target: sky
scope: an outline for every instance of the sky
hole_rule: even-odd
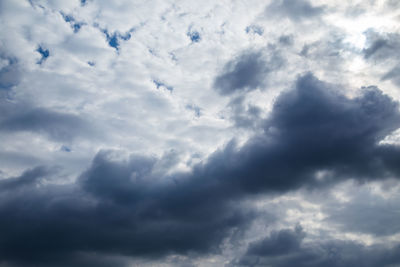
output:
[[[0,267],[56,267],[205,266],[340,267],[344,266],[383,267],[400,266],[400,3],[396,0],[313,1],[309,0],[202,0],[120,0],[116,1],[96,0],[0,0]]]

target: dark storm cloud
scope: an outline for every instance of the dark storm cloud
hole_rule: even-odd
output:
[[[160,164],[158,159],[135,155],[126,160],[117,160],[111,152],[101,152],[94,159],[90,167],[79,178],[75,184],[26,186],[16,191],[14,186],[0,192],[0,230],[3,234],[0,243],[0,260],[13,266],[23,266],[27,263],[52,266],[70,259],[79,259],[80,254],[97,253],[101,255],[117,255],[157,257],[173,253],[183,254],[194,253],[218,253],[221,242],[236,228],[245,228],[255,216],[253,211],[239,201],[256,193],[285,192],[299,188],[320,186],[349,178],[360,179],[380,179],[399,174],[400,149],[391,145],[380,146],[377,142],[400,126],[400,116],[397,104],[375,87],[363,88],[361,96],[351,99],[339,94],[330,86],[309,74],[299,78],[293,88],[281,94],[274,106],[270,117],[263,122],[265,133],[252,138],[240,148],[232,141],[224,148],[213,153],[205,162],[195,165],[190,172],[166,174],[158,170],[168,170],[168,164],[176,164],[176,159]],[[327,249],[321,256],[318,249],[308,249],[305,255],[300,241],[303,232],[298,229],[293,232],[283,232],[272,235],[268,241],[260,242],[259,246],[275,247],[271,253],[277,255],[299,251],[313,261],[299,256],[298,261],[305,266],[321,266],[305,264],[321,262],[330,264]],[[345,254],[364,252],[365,248],[339,243],[331,245]],[[248,250],[254,254],[261,253],[256,244]],[[391,259],[374,254],[383,264]],[[318,176],[318,171],[327,171],[325,177]],[[273,246],[274,242],[280,242],[281,246]]]
[[[43,167],[37,167],[33,169],[25,172],[19,177],[17,178],[0,179],[0,193],[3,192],[16,190],[22,188],[26,186],[31,186],[39,181],[39,179],[49,173],[49,172],[50,171]]]
[[[277,100],[270,116],[265,122],[265,134],[251,139],[242,148],[228,148],[224,151],[214,155],[218,160],[208,162],[210,169],[219,169],[225,176],[229,177],[229,183],[238,183],[242,191],[288,190],[296,188],[305,184],[310,185],[323,184],[333,179],[337,180],[347,177],[362,179],[382,178],[391,175],[398,175],[399,147],[378,145],[379,140],[400,127],[400,115],[398,109],[398,104],[394,102],[375,87],[363,88],[361,96],[351,99],[339,94],[332,88],[309,74],[298,79],[294,89],[283,93]],[[323,181],[317,179],[317,172],[323,170],[327,171]],[[212,165],[220,161],[225,163],[218,167]]]
[[[302,238],[306,235],[297,227],[294,231],[290,229],[285,229],[274,233],[262,240],[250,244],[246,253],[238,260],[230,264],[233,266],[263,266],[286,267],[296,266],[303,267],[336,267],[353,266],[374,267],[397,266],[400,262],[400,246],[398,245],[392,248],[383,246],[365,246],[354,242],[337,240],[304,242]]]
[[[285,229],[278,232],[272,232],[270,236],[262,240],[257,241],[250,244],[246,254],[250,255],[263,256],[274,256],[287,254],[299,250],[302,241],[305,235],[301,227],[302,226],[297,226],[294,231],[290,229]]]
[[[265,85],[267,75],[271,72],[280,68],[284,63],[284,59],[279,56],[279,53],[274,53],[270,56],[264,54],[260,51],[247,51],[230,61],[225,65],[223,73],[216,77],[214,82],[214,86],[221,95],[228,95],[240,91],[252,91]]]
[[[28,266],[36,264],[43,266],[64,266],[60,263],[74,259],[76,266],[87,266],[79,262],[79,254],[98,253],[102,255],[112,254],[133,255],[156,257],[171,253],[184,254],[190,252],[217,252],[219,244],[233,226],[243,226],[251,218],[252,214],[237,203],[231,203],[209,191],[213,186],[208,180],[205,184],[199,179],[177,182],[152,181],[150,172],[155,163],[155,159],[136,156],[125,162],[116,162],[110,159],[108,153],[100,153],[94,160],[90,169],[83,174],[77,185],[60,186],[25,187],[20,190],[12,188],[0,195],[0,215],[5,219],[0,222],[0,228],[3,234],[0,243],[0,257],[3,262],[16,266]]]
[[[312,18],[317,17],[324,13],[324,6],[314,6],[306,0],[282,0],[280,1],[275,1],[267,7],[266,12],[267,16],[273,16],[278,17],[285,16],[294,21],[298,21]]]

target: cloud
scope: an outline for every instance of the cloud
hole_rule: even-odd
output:
[[[9,90],[9,93],[5,95],[0,95],[0,131],[5,132],[32,132],[45,135],[52,140],[61,141],[70,141],[77,137],[81,137],[94,132],[91,128],[92,125],[78,115],[62,112],[44,107],[36,107],[33,103],[21,101],[12,96],[16,92],[13,90]],[[7,79],[0,79],[0,82],[10,82],[8,78],[10,72],[6,70]],[[14,79],[15,85],[18,85],[19,80],[15,80],[14,73],[11,73],[12,79]]]
[[[394,166],[398,159],[399,148],[395,146],[382,146],[377,143],[400,126],[398,104],[383,94],[375,87],[364,88],[361,96],[351,99],[337,93],[331,86],[320,81],[309,74],[299,78],[294,88],[281,94],[275,104],[270,116],[265,122],[265,134],[252,139],[239,149],[226,150],[225,154],[221,153],[226,171],[226,176],[240,184],[242,190],[256,191],[285,190],[296,188],[305,184],[314,185],[344,178],[369,179],[378,179],[393,175],[398,175],[398,168]],[[319,171],[328,171],[322,182],[316,178]]]
[[[0,100],[0,108],[3,113],[0,117],[0,131],[9,132],[15,132],[24,131],[33,132],[46,135],[51,139],[58,141],[69,141],[75,138],[91,131],[88,123],[77,115],[70,114],[51,110],[46,108],[30,107],[27,105],[24,106],[19,104],[10,103]]]
[[[300,225],[298,225],[294,231],[290,229],[285,229],[278,232],[272,232],[270,236],[262,240],[257,241],[250,244],[246,253],[247,255],[266,256],[275,256],[287,254],[299,250],[302,241],[305,235]]]
[[[400,46],[400,35],[395,33],[387,34],[380,34],[371,30],[366,32],[366,35],[368,47],[363,49],[364,56],[366,59],[383,60],[390,58],[394,56],[396,57],[400,57],[400,54],[398,50]]]
[[[36,167],[35,169],[29,170],[25,172],[19,177],[15,178],[1,179],[0,182],[0,192],[4,192],[17,190],[22,188],[29,187],[36,184],[44,176],[51,173],[50,172],[50,171],[43,167]]]
[[[323,14],[325,10],[325,6],[314,6],[306,0],[283,0],[279,1],[275,1],[267,7],[266,11],[267,15],[272,16],[285,16],[294,21],[299,21],[314,18],[319,16]]]
[[[400,263],[400,259],[399,255],[400,249],[399,245],[393,247],[377,246],[367,246],[349,241],[344,241],[332,239],[325,241],[317,241],[305,242],[302,238],[306,235],[299,227],[294,230],[286,229],[275,232],[263,239],[250,244],[246,253],[239,259],[231,263],[232,266],[272,266],[281,267],[292,266],[323,267],[362,266],[368,267],[387,266],[394,266]]]
[[[389,70],[381,78],[381,80],[392,80],[393,83],[400,86],[400,35],[396,33],[385,33],[381,34],[371,30],[366,33],[367,43],[367,47],[363,49],[364,58],[368,60],[376,62],[385,64],[384,68],[387,68],[387,66],[391,66]]]
[[[231,118],[235,124],[236,127],[247,128],[255,128],[260,127],[260,124],[262,124],[262,120],[260,116],[262,111],[259,107],[249,104],[245,104],[245,96],[240,96],[233,99],[229,102],[228,107],[232,113]]]
[[[229,61],[224,67],[223,72],[215,78],[214,86],[218,93],[222,95],[228,95],[237,92],[245,92],[254,90],[265,86],[267,75],[272,72],[280,68],[284,64],[284,60],[277,53],[273,53],[272,55],[268,56],[261,51],[246,51],[233,60]]]
[[[345,203],[341,203],[336,200],[334,205],[333,201],[326,204],[322,210],[328,216],[324,219],[324,223],[328,223],[333,226],[341,232],[349,232],[359,234],[364,234],[381,237],[388,237],[400,233],[400,225],[397,223],[400,219],[400,209],[396,206],[399,201],[399,196],[395,194],[392,195],[384,191],[381,194],[373,193],[370,187],[369,190],[357,188],[358,189],[348,193],[349,200]]]
[[[0,230],[4,233],[0,247],[0,257],[7,263],[22,265],[26,263],[54,264],[75,257],[80,253],[99,253],[103,255],[118,255],[156,258],[170,254],[207,253],[218,253],[221,243],[234,228],[245,229],[255,216],[253,208],[240,201],[256,193],[285,192],[302,187],[314,187],[339,181],[345,178],[364,179],[383,179],[390,173],[398,173],[398,167],[387,159],[399,158],[399,152],[395,147],[378,145],[378,141],[400,125],[400,117],[397,104],[374,87],[364,89],[361,96],[351,99],[337,93],[329,86],[309,74],[299,78],[293,88],[280,95],[269,118],[265,122],[265,134],[251,139],[240,148],[232,142],[209,157],[206,162],[195,165],[190,172],[175,172],[164,175],[155,169],[157,165],[166,170],[174,161],[160,165],[157,158],[132,154],[127,160],[118,159],[118,153],[100,152],[94,159],[91,165],[74,184],[30,186],[18,191],[12,186],[4,190],[0,210],[1,217]],[[252,244],[248,253],[261,254],[260,246],[270,248],[270,254],[285,254],[299,249],[303,234],[299,228],[293,232],[287,231],[274,234],[267,240]],[[314,262],[331,263],[312,248],[308,253]],[[364,252],[364,248],[343,244],[344,251]],[[325,169],[330,175],[321,178],[315,173]],[[23,174],[17,181],[26,181]],[[390,151],[390,157],[386,158],[386,151]],[[305,263],[311,263],[301,257]],[[282,245],[275,246],[276,241]],[[335,244],[327,246],[342,246]]]
[[[284,45],[290,46],[293,45],[294,41],[294,37],[291,35],[283,35],[279,37],[279,43],[280,43]]]
[[[157,257],[170,253],[185,254],[192,251],[197,253],[216,252],[221,241],[232,227],[245,224],[250,219],[249,212],[240,209],[241,205],[225,202],[210,193],[211,198],[207,198],[207,188],[212,188],[212,185],[203,185],[197,180],[174,184],[153,183],[148,176],[154,163],[153,158],[133,157],[127,162],[113,162],[106,153],[101,153],[95,158],[91,167],[80,179],[80,184],[72,185],[50,185],[39,187],[29,187],[22,191],[17,191],[13,188],[8,188],[7,197],[0,196],[4,200],[0,206],[0,214],[8,217],[0,223],[0,229],[7,231],[0,244],[0,256],[3,262],[23,266],[31,264],[51,265],[77,258],[81,254],[95,253],[122,255]],[[11,179],[24,180],[24,176]],[[23,203],[30,203],[29,208]]]
[[[14,86],[19,83],[21,74],[17,61],[15,58],[10,58],[5,56],[1,56],[3,57],[0,57],[0,90],[9,90]]]

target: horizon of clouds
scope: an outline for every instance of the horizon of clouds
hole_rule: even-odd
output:
[[[0,134],[2,141],[0,152],[0,229],[4,233],[0,241],[0,266],[293,266],[396,266],[400,264],[400,229],[396,223],[399,219],[400,183],[400,93],[400,37],[400,6],[390,0],[315,3],[308,0],[246,1],[124,1],[112,3],[107,1],[7,1],[0,2]]]

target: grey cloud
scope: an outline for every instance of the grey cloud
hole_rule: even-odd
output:
[[[400,35],[394,33],[380,34],[371,30],[366,33],[367,41],[367,47],[363,49],[364,58],[375,62],[379,62],[394,61],[394,67],[381,77],[382,80],[392,80],[396,85],[400,86]]]
[[[267,16],[273,16],[278,17],[285,16],[294,21],[299,21],[312,18],[317,17],[324,13],[326,7],[322,6],[314,6],[306,0],[283,0],[279,1],[273,1],[273,3],[267,7],[266,12]]]
[[[25,172],[19,177],[15,178],[1,179],[0,182],[0,192],[12,191],[20,189],[25,187],[34,185],[35,184],[40,181],[41,178],[46,175],[50,173],[46,168],[42,167],[36,167],[35,169],[29,170]]]
[[[367,47],[363,49],[364,56],[366,59],[383,60],[395,57],[396,58],[400,58],[399,46],[400,48],[400,35],[396,33],[389,33],[381,34],[374,31],[370,30],[365,33],[367,40]]]
[[[242,187],[249,191],[276,190],[285,190],[305,184],[314,184],[315,172],[319,170],[329,170],[332,176],[327,176],[325,182],[342,177],[353,177],[362,179],[383,178],[392,172],[398,176],[398,168],[394,166],[399,159],[399,149],[394,146],[382,146],[378,145],[379,140],[400,126],[400,118],[397,104],[374,87],[364,88],[362,96],[354,99],[349,99],[336,93],[326,84],[319,81],[310,74],[299,78],[294,89],[283,93],[276,102],[270,116],[265,123],[265,136],[259,136],[251,140],[236,153],[227,154],[226,162],[238,162],[238,164],[229,166],[232,170],[228,176],[238,178]]]
[[[382,77],[382,80],[392,80],[392,82],[396,84],[396,85],[400,87],[400,64],[393,68]]]
[[[367,40],[367,47],[363,49],[364,56],[366,59],[371,58],[375,60],[383,60],[394,57],[398,58],[400,57],[400,53],[398,48],[400,47],[400,35],[396,33],[378,33],[372,30],[370,30],[365,33]]]
[[[384,59],[390,57],[393,53],[393,49],[395,49],[395,47],[391,44],[390,44],[388,40],[382,39],[376,39],[371,43],[369,47],[363,50],[365,58],[369,58],[373,56],[376,59]]]
[[[274,256],[287,254],[299,250],[302,241],[305,236],[305,234],[299,224],[294,231],[290,229],[285,229],[278,232],[272,232],[270,236],[262,240],[257,241],[250,244],[246,253],[246,254],[250,255],[263,256]]]
[[[386,3],[387,6],[391,9],[400,7],[400,3],[396,0],[387,0]]]
[[[344,67],[345,68],[347,67],[342,64],[346,61],[344,56],[348,49],[347,44],[343,40],[343,36],[339,33],[331,32],[326,38],[313,42],[304,44],[302,50],[300,51],[300,55],[306,58],[323,69],[327,69],[331,72],[337,71],[338,72],[342,72]]]
[[[15,59],[4,57],[9,63],[0,70],[0,93],[2,89],[6,89],[5,93],[0,94],[0,132],[12,132],[25,131],[43,134],[56,141],[69,141],[79,136],[86,136],[93,133],[95,132],[91,129],[92,125],[78,115],[70,114],[47,108],[34,106],[31,102],[17,100],[12,96],[15,92],[14,88],[20,81],[20,72],[18,63]],[[46,59],[41,58],[41,61]]]
[[[53,140],[62,141],[69,141],[85,132],[89,131],[87,123],[82,119],[75,115],[54,111],[43,108],[33,108],[20,111],[11,112],[5,116],[0,116],[0,131],[12,132],[17,131],[28,131],[46,135]]]
[[[128,162],[114,162],[108,158],[108,154],[100,153],[94,160],[92,166],[80,179],[80,183],[75,185],[49,185],[41,187],[31,187],[19,192],[10,187],[7,196],[1,195],[0,215],[7,219],[0,221],[0,228],[4,233],[0,247],[0,260],[13,266],[65,266],[61,263],[74,260],[76,266],[87,266],[80,261],[80,254],[98,253],[103,256],[112,255],[135,255],[151,257],[159,257],[169,253],[186,254],[190,252],[202,253],[217,252],[219,244],[233,226],[243,226],[252,217],[241,205],[226,202],[210,193],[211,198],[207,198],[207,188],[212,188],[211,184],[203,185],[199,180],[180,183],[164,183],[151,182],[148,176],[154,163],[153,159],[138,157],[131,158]],[[30,203],[29,207],[24,203]],[[119,264],[112,266],[123,266]]]
[[[6,96],[0,96],[0,131],[5,132],[21,132],[19,131],[32,132],[42,134],[53,140],[60,141],[70,141],[78,137],[86,137],[91,135],[91,138],[99,135],[94,133],[93,125],[77,115],[41,107],[36,107],[32,104],[28,102],[22,102],[14,99],[10,99]]]
[[[368,246],[349,241],[334,240],[322,241],[314,241],[306,242],[302,239],[305,234],[297,230],[286,229],[282,230],[254,243],[250,244],[249,248],[243,257],[231,263],[232,266],[266,266],[287,267],[291,266],[318,267],[334,267],[355,266],[372,267],[397,266],[400,262],[400,245],[392,247],[380,245]]]
[[[282,35],[281,37],[280,35],[278,42],[284,45],[290,46],[293,45],[294,41],[294,39],[293,35]]]
[[[400,209],[398,205],[400,198],[397,196],[385,198],[379,195],[375,195],[368,192],[361,191],[353,194],[350,202],[343,204],[337,203],[337,202],[324,205],[323,212],[327,214],[326,222],[334,224],[339,230],[346,232],[361,233],[370,234],[376,236],[389,236],[395,234],[400,233],[400,226],[398,222],[400,221]]]
[[[245,104],[245,96],[240,96],[233,99],[229,102],[228,107],[231,112],[231,118],[235,124],[236,127],[251,128],[258,128],[262,122],[261,115],[262,110],[258,107],[253,105]]]
[[[94,159],[91,165],[78,179],[76,183],[67,185],[45,185],[19,190],[10,189],[0,195],[0,216],[5,219],[0,221],[0,231],[4,234],[0,243],[0,259],[16,266],[24,266],[27,262],[53,266],[80,253],[98,253],[102,255],[117,255],[147,257],[153,258],[173,254],[187,255],[191,253],[218,253],[222,241],[235,229],[245,229],[255,216],[254,211],[241,201],[255,194],[285,192],[303,187],[313,188],[352,178],[360,181],[400,176],[400,149],[393,145],[378,145],[379,141],[394,130],[400,127],[400,115],[397,103],[374,87],[364,88],[360,96],[350,99],[335,92],[332,87],[309,74],[299,78],[293,88],[282,93],[275,103],[270,117],[263,122],[265,133],[252,138],[240,148],[232,141],[225,147],[215,152],[204,162],[195,165],[190,172],[161,173],[177,161],[167,155],[162,163],[156,158],[133,155],[128,160],[116,160],[111,152],[101,152]],[[305,249],[302,244],[302,231],[275,233],[267,241],[256,243],[249,251],[254,254],[261,253],[256,246],[275,247],[270,254],[283,255],[300,252],[293,257],[304,266],[339,266],[336,257],[332,262],[328,255],[331,249],[340,249],[339,261],[352,252],[368,256],[369,248],[335,242]],[[394,258],[379,249],[373,262],[381,262],[383,266]],[[276,266],[293,266],[292,257],[276,263]],[[315,174],[324,169],[329,175],[321,178]],[[281,242],[281,247],[272,246],[273,242]]]
[[[248,51],[243,53],[233,60],[229,61],[224,67],[224,71],[215,78],[214,85],[215,89],[222,95],[227,95],[242,91],[251,91],[265,86],[267,75],[272,72],[280,68],[284,63],[284,59],[280,57],[278,53],[271,53],[271,55],[266,55],[261,51]]]
[[[7,62],[5,66],[1,67],[0,65],[0,90],[3,89],[7,90],[10,89],[15,85],[19,83],[21,74],[17,62],[17,60],[12,58],[6,57],[0,57],[0,60],[3,61]]]

